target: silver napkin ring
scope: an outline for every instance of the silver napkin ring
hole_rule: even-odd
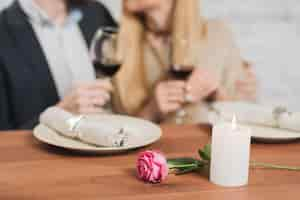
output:
[[[79,124],[85,117],[86,116],[81,115],[80,116],[72,117],[71,118],[67,120],[67,123],[69,127],[69,131],[74,132],[75,132]]]
[[[115,140],[114,145],[114,146],[118,147],[122,147],[126,145],[128,138],[128,134],[126,134],[124,128],[121,128],[119,132],[118,133],[119,140]]]

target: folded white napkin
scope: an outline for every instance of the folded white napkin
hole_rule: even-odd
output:
[[[237,116],[236,117],[240,123],[272,127],[277,128],[285,129],[293,131],[300,131],[300,113],[291,113],[287,111],[284,107],[270,107],[262,105],[252,103],[240,102],[217,102],[211,106],[213,112],[220,118],[227,121],[232,120],[233,116]]]
[[[98,146],[111,147],[120,147],[126,145],[128,137],[128,135],[123,127],[116,127],[109,124],[102,123],[98,121],[88,119],[83,116],[76,116],[57,107],[51,107],[41,114],[40,119],[40,123],[58,132],[62,135],[68,137],[79,140],[86,143]]]

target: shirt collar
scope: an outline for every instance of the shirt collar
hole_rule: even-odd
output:
[[[32,22],[35,23],[42,25],[55,25],[55,23],[53,21],[45,11],[36,4],[35,3],[33,0],[19,0],[20,5],[22,9]],[[72,8],[74,9],[70,10],[69,14],[66,20],[65,25],[74,24],[76,24],[80,22],[83,16],[82,15],[82,11],[77,8]]]

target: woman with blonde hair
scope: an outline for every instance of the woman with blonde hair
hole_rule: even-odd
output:
[[[123,0],[123,11],[118,38],[117,58],[123,61],[121,69],[114,79],[115,90],[114,99],[115,108],[120,112],[141,117],[154,121],[172,121],[178,118],[178,111],[182,109],[186,112],[181,112],[181,123],[199,122],[205,118],[205,111],[208,103],[212,101],[237,100],[255,100],[256,84],[255,76],[249,66],[244,63],[240,56],[238,48],[235,46],[232,35],[229,29],[223,22],[208,20],[199,15],[199,0]],[[171,67],[193,68],[191,75],[185,80],[178,80],[172,79],[169,72]]]

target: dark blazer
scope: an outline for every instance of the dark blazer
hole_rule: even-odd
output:
[[[27,17],[21,8],[18,2],[14,2],[11,6],[0,13],[0,130],[19,129],[32,129],[38,122],[39,115],[48,107],[57,104],[59,100],[56,87],[47,62],[37,38]],[[117,26],[109,12],[103,5],[92,0],[91,2],[77,7],[83,12],[83,18],[80,24],[81,30],[88,45],[90,44],[93,36],[97,29],[102,26]]]

